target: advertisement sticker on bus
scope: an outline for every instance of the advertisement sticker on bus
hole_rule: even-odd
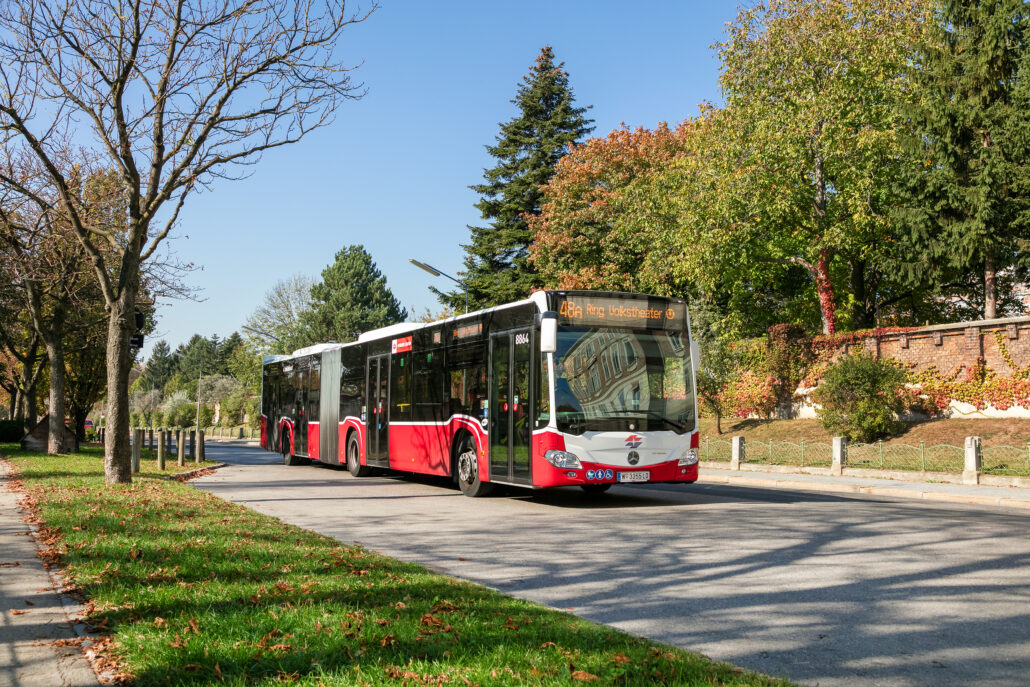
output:
[[[412,350],[412,336],[408,336],[392,340],[391,352],[394,354],[409,352]]]

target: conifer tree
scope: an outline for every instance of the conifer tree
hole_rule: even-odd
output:
[[[534,238],[526,217],[539,214],[543,185],[551,178],[556,163],[567,151],[569,146],[580,141],[593,130],[591,119],[585,118],[586,108],[576,107],[568,73],[563,69],[564,63],[555,63],[552,48],[546,45],[541,51],[529,73],[524,77],[512,102],[518,107],[518,114],[502,125],[495,145],[487,146],[487,150],[497,161],[496,166],[484,171],[484,183],[469,187],[482,195],[476,206],[487,226],[471,227],[471,243],[463,246],[466,251],[462,280],[468,290],[469,307],[475,309],[523,298],[543,283],[529,260],[529,246]],[[436,292],[442,302],[453,309],[461,311],[465,304],[465,294],[460,290],[448,293]]]
[[[908,231],[913,255],[912,276],[916,280],[961,281],[962,275],[978,271],[983,290],[983,315],[986,320],[998,316],[999,274],[1014,264],[1019,237],[1017,221],[1021,202],[1019,187],[1025,184],[1027,169],[1018,147],[1020,115],[1013,106],[1013,90],[1025,46],[1026,10],[1025,0],[948,0],[942,4],[937,37],[921,49],[913,85],[924,93],[921,103],[911,111],[916,130],[911,145],[922,165],[910,172],[906,185],[906,207],[898,215]]]
[[[408,316],[388,287],[386,280],[362,245],[352,245],[337,252],[334,262],[322,271],[322,280],[311,288],[310,309],[301,313],[304,341],[302,345],[328,341],[347,342],[355,340],[360,333],[403,321]]]

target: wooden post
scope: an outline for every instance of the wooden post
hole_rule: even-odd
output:
[[[181,429],[176,429],[177,464],[181,467],[185,466],[185,450],[186,446],[185,437],[185,432]]]
[[[205,430],[199,429],[197,435],[197,442],[196,463],[202,463],[205,459]]]
[[[163,471],[165,468],[166,434],[164,430],[159,430],[158,433],[157,462],[157,469]]]
[[[190,459],[194,459],[196,455],[196,429],[191,429],[189,433],[189,455]]]
[[[131,469],[132,473],[138,473],[140,469],[141,453],[144,436],[143,429],[133,429],[132,440]]]
[[[150,449],[153,450],[155,447],[155,441],[154,430],[151,426],[148,431],[148,444]]]

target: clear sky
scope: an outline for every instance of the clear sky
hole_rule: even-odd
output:
[[[673,124],[696,114],[699,102],[720,100],[717,59],[710,46],[720,39],[739,8],[736,0],[640,0],[626,3],[603,0],[470,0],[464,1],[382,0],[382,6],[364,23],[350,28],[343,37],[340,55],[361,67],[353,75],[369,89],[364,99],[342,104],[334,124],[293,146],[268,153],[248,180],[222,183],[188,201],[172,251],[200,268],[186,277],[201,301],[160,301],[157,329],[143,350],[147,356],[154,341],[164,338],[174,347],[196,334],[226,336],[238,329],[275,281],[299,272],[316,278],[341,247],[363,243],[387,279],[392,291],[409,311],[440,308],[428,285],[446,288],[455,285],[414,268],[407,259],[417,258],[453,275],[461,269],[469,225],[481,222],[469,184],[481,182],[483,169],[494,165],[483,146],[493,142],[499,124],[516,114],[510,100],[544,44],[553,46],[556,58],[565,63],[578,105],[590,105],[598,137],[622,125],[651,127],[663,120]]]

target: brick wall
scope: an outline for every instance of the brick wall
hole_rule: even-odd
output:
[[[932,365],[944,375],[957,370],[964,371],[980,357],[984,357],[987,367],[1001,377],[1011,377],[1013,371],[1003,358],[994,333],[1000,331],[1004,346],[1017,366],[1024,367],[1030,364],[1030,317],[1019,317],[931,326],[907,332],[890,332],[882,334],[880,338],[870,337],[859,343],[847,345],[841,353],[865,350],[875,356],[892,358],[911,365],[916,373]]]

